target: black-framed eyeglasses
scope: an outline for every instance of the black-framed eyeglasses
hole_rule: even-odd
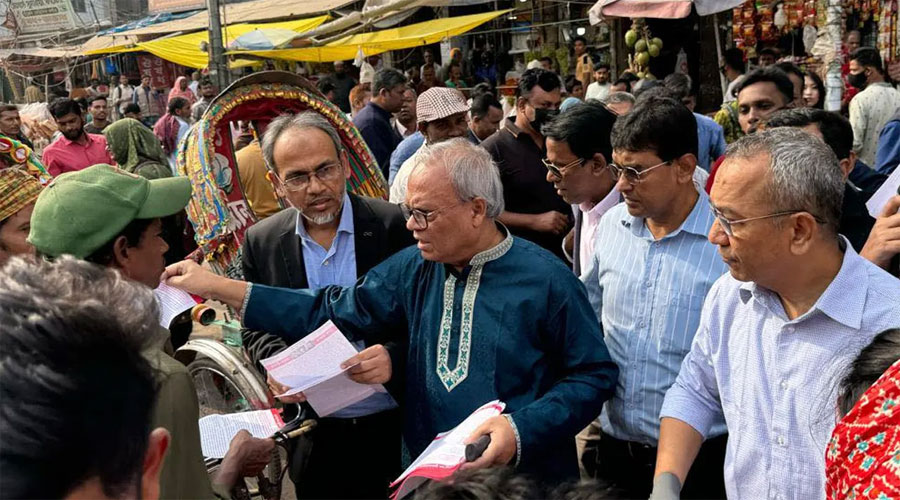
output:
[[[570,168],[575,166],[579,166],[587,160],[579,158],[565,165],[559,167],[546,158],[542,158],[541,160],[544,166],[549,170],[551,174],[558,178],[562,178],[564,171]]]
[[[614,179],[618,180],[623,174],[628,183],[633,185],[641,183],[645,174],[661,166],[670,164],[672,160],[668,160],[647,168],[640,170],[638,170],[632,167],[616,165],[614,162],[607,165]]]
[[[322,166],[312,172],[299,174],[280,180],[281,184],[289,191],[301,191],[307,189],[313,176],[321,182],[330,182],[336,180],[341,174],[341,163],[330,163]]]
[[[402,214],[407,221],[411,218],[413,219],[418,229],[425,231],[428,227],[429,221],[433,221],[439,214],[446,211],[464,204],[467,203],[463,201],[455,204],[428,211],[411,208],[405,203],[400,204]]]
[[[791,215],[799,213],[810,213],[805,210],[795,210],[783,211],[765,215],[735,220],[731,220],[727,218],[710,202],[710,208],[713,214],[727,236],[732,237],[733,235],[733,226],[735,225],[753,221]],[[823,223],[825,222],[813,214],[809,214],[813,216],[817,223]]]

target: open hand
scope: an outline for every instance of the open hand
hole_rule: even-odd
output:
[[[557,234],[561,234],[566,231],[569,225],[569,220],[568,216],[560,212],[553,210],[544,213],[535,215],[533,220],[532,227],[534,231]]]

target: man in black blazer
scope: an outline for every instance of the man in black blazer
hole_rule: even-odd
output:
[[[262,141],[263,155],[270,170],[268,175],[278,194],[292,206],[249,228],[242,249],[243,276],[247,281],[277,287],[308,288],[351,284],[377,264],[415,242],[399,207],[378,199],[357,196],[346,192],[346,180],[350,174],[349,160],[337,133],[326,120],[316,113],[307,112],[292,116],[282,116],[270,122]],[[291,461],[291,477],[295,484],[298,498],[385,498],[389,482],[400,474],[400,435],[401,415],[398,409],[406,349],[405,335],[376,339],[359,346],[362,362],[349,370],[351,378],[362,383],[385,383],[389,394],[378,393],[330,416],[318,419],[319,424],[313,432],[298,439]],[[262,370],[259,360],[270,357],[288,346],[281,338],[263,332],[243,330],[243,342],[257,368]],[[283,387],[269,377],[273,393],[281,394]],[[312,409],[305,405],[302,411],[312,414]],[[297,401],[289,396],[284,402]]]

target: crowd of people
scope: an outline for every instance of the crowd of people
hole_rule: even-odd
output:
[[[848,82],[860,91],[847,103],[848,118],[825,109],[822,79],[765,51],[750,72],[738,51],[726,51],[720,69],[730,83],[720,110],[711,117],[696,112],[695,82],[680,72],[652,82],[627,73],[614,78],[608,66],[591,61],[583,38],[574,39],[574,74],[557,75],[549,58],[520,73],[512,107],[494,89],[487,51],[472,65],[457,48],[443,67],[430,51],[403,72],[369,57],[356,80],[341,61],[317,85],[319,92],[351,117],[389,186],[389,201],[349,193],[350,155],[330,121],[312,111],[275,118],[260,135],[250,128],[236,154],[245,194],[260,221],[248,229],[240,251],[244,282],[224,277],[170,252],[181,243],[177,219],[190,199],[191,183],[173,170],[178,144],[216,94],[208,80],[179,78],[168,95],[123,80],[108,94],[50,103],[60,136],[36,158],[22,135],[15,106],[0,106],[0,158],[0,307],[1,487],[3,497],[180,498],[228,497],[230,487],[267,464],[275,442],[238,434],[217,474],[208,479],[200,449],[195,388],[185,368],[171,357],[175,335],[160,326],[152,291],[162,282],[238,310],[246,353],[276,396],[288,389],[259,363],[331,320],[360,351],[343,364],[354,382],[385,385],[386,390],[319,419],[301,393],[279,399],[318,421],[317,429],[292,443],[288,468],[299,498],[386,498],[388,484],[442,432],[450,430],[486,401],[502,400],[507,411],[478,427],[469,438],[491,437],[484,453],[448,481],[422,487],[416,498],[601,499],[605,498],[900,499],[900,192],[889,198],[874,219],[865,205],[900,165],[900,94],[874,48],[856,47],[848,55]]]

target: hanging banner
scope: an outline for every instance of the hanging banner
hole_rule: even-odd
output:
[[[15,17],[15,21],[21,33],[30,33],[69,30],[75,28],[75,19],[70,0],[11,0],[9,7]]]
[[[171,88],[178,74],[178,66],[170,62],[153,55],[138,55],[137,57],[141,78],[145,75],[151,75],[151,88]]]
[[[174,12],[205,8],[207,4],[206,0],[149,0],[148,5],[148,10],[151,14],[165,12]]]

